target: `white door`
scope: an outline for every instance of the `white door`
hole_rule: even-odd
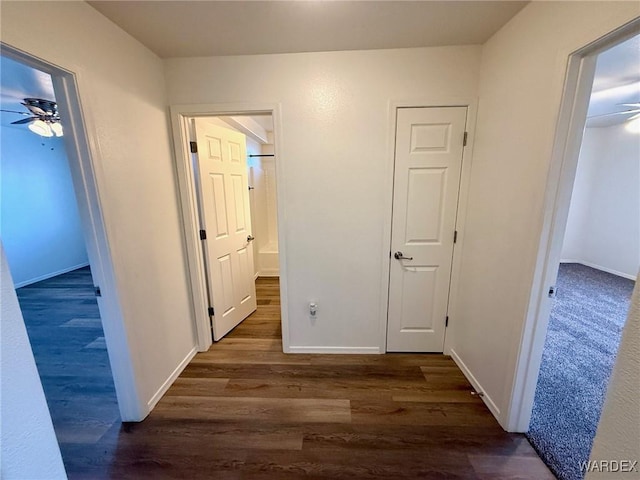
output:
[[[394,186],[387,344],[387,351],[418,352],[442,352],[444,343],[459,188],[461,172],[466,119],[466,107],[447,107],[443,108],[401,108],[397,110]]]
[[[254,267],[249,199],[246,142],[245,136],[238,132],[208,123],[202,119],[195,119],[197,145],[197,179],[201,210],[201,222],[206,233],[205,246],[205,259],[208,282],[214,314],[212,318],[213,336],[216,341],[220,339],[256,309],[256,293],[254,277]]]

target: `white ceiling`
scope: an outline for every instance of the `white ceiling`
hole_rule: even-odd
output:
[[[597,59],[596,71],[589,108],[587,127],[606,127],[627,121],[634,114],[625,114],[606,116],[599,116],[615,112],[621,112],[634,108],[621,105],[627,103],[640,103],[640,34],[600,54]]]
[[[24,98],[32,97],[55,101],[55,96],[51,76],[45,73],[3,56],[0,56],[0,110],[13,110],[25,113],[29,111],[21,104]],[[26,128],[26,125],[11,125],[11,122],[22,119],[27,117],[18,114],[0,112],[0,123],[1,127]]]
[[[264,130],[268,132],[273,132],[273,118],[271,114],[263,114],[259,115],[254,115],[249,118],[261,125]]]
[[[368,48],[410,46],[405,43],[409,38],[417,38],[417,31],[401,33],[396,41],[391,38],[392,30],[402,30],[401,22],[387,26],[380,35],[368,35],[348,41],[346,33],[334,39],[332,35],[318,35],[324,27],[331,31],[340,30],[333,23],[327,27],[326,22],[333,18],[342,28],[354,18],[360,18],[355,27],[357,31],[366,30],[365,25],[372,25],[386,17],[388,25],[393,19],[404,18],[412,12],[422,12],[423,30],[437,19],[441,21],[445,12],[465,11],[455,30],[472,18],[470,11],[483,12],[484,24],[492,23],[495,30],[527,2],[338,2],[334,1],[314,2],[201,2],[147,1],[139,2],[89,2],[101,8],[116,12],[115,16],[122,15],[132,24],[141,23],[140,30],[167,33],[161,44],[171,44],[172,31],[182,30],[181,26],[194,21],[194,16],[203,15],[218,19],[216,23],[228,25],[227,21],[235,15],[245,14],[244,25],[257,27],[263,33],[289,22],[298,25],[287,29],[284,35],[270,35],[279,37],[283,51],[304,51],[312,49],[311,45],[325,45],[324,50],[358,44],[360,48]],[[640,102],[640,34],[598,55],[596,72],[590,104],[588,126],[607,126],[626,121],[632,115],[620,115],[592,118],[599,115],[627,110],[622,104]],[[55,100],[51,76],[5,57],[0,57],[0,109],[26,111],[20,103],[26,96]],[[208,29],[195,35],[184,32],[175,48],[178,51],[225,54],[231,53],[257,53],[274,48],[274,43],[261,43],[257,35],[234,35],[204,50],[193,41],[194,37],[220,34],[223,29]],[[0,125],[6,126],[23,116],[3,112],[0,117]],[[308,26],[311,17],[315,25],[308,38],[302,35],[297,20]],[[445,43],[442,25],[429,34],[431,41],[423,37],[423,42],[432,41],[437,35]],[[297,36],[302,40],[287,45],[285,40]],[[175,22],[164,22],[169,14],[175,14]],[[247,37],[235,46],[234,38]],[[271,12],[260,19],[257,13]],[[409,25],[417,25],[415,16]],[[265,130],[271,130],[270,125],[264,125]],[[163,55],[162,45],[158,53]],[[264,117],[267,123],[271,117]],[[482,43],[478,40],[470,43]]]
[[[482,44],[529,2],[522,1],[243,1],[88,1],[91,5],[161,57],[165,58],[178,57],[236,55],[398,48],[453,45]]]

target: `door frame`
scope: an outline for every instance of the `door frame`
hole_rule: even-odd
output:
[[[81,101],[82,81],[81,68],[74,66],[68,69],[39,58],[1,41],[1,52],[4,56],[51,75],[64,130],[64,142],[83,231],[84,238],[94,283],[101,287],[101,297],[97,298],[120,414],[122,421],[141,421],[148,413],[146,402],[142,402],[138,390],[128,338],[120,303],[113,263],[114,253],[108,237],[103,214],[105,209],[101,200],[100,189],[102,172],[96,159],[101,158],[94,121],[90,110]]]
[[[506,431],[528,432],[552,303],[547,294],[550,285],[555,285],[574,183],[595,70],[597,54],[640,33],[640,17],[569,54],[567,68],[546,187],[543,210],[544,214],[527,314],[515,356],[517,362],[506,421]]]
[[[213,344],[209,317],[207,313],[208,302],[205,273],[202,267],[204,260],[204,252],[199,235],[200,226],[195,187],[195,177],[188,143],[191,139],[189,122],[192,118],[240,115],[272,114],[274,126],[274,149],[278,158],[276,162],[276,188],[280,281],[282,340],[284,353],[289,353],[290,345],[288,315],[286,238],[285,197],[284,187],[285,167],[283,160],[281,144],[282,134],[281,107],[279,103],[227,103],[223,104],[202,104],[170,105],[171,124],[174,143],[176,175],[181,207],[183,231],[189,277],[189,289],[191,296],[192,317],[196,327],[198,351],[207,351]]]
[[[389,256],[383,255],[381,268],[380,319],[379,326],[380,353],[387,353],[387,328],[388,324],[391,251],[395,162],[396,130],[397,109],[402,108],[430,108],[467,107],[466,121],[467,143],[463,150],[462,166],[458,198],[458,204],[455,228],[458,232],[457,240],[453,252],[451,276],[449,288],[449,302],[448,306],[449,324],[445,331],[444,349],[443,353],[450,355],[455,341],[455,333],[457,306],[457,299],[460,281],[460,271],[465,233],[468,197],[471,175],[477,112],[477,98],[471,97],[444,97],[428,99],[398,100],[389,102],[388,109],[388,135],[387,155],[389,159],[387,167],[386,202],[384,215],[386,219],[383,226],[383,252],[389,251]]]

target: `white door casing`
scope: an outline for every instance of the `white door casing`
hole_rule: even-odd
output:
[[[389,301],[387,329],[387,351],[418,352],[443,352],[445,327],[448,305],[455,230],[462,164],[467,107],[425,107],[421,108],[397,108],[396,135]],[[400,252],[404,258],[396,258]]]
[[[248,183],[248,174],[245,136],[239,132],[211,124],[203,119],[195,119],[197,146],[198,191],[201,210],[201,222],[206,234],[204,252],[213,311],[212,324],[214,340],[219,340],[256,309],[256,298],[253,251],[251,247],[251,222]]]

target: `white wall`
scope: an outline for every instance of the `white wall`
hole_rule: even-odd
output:
[[[72,270],[89,264],[73,186],[64,144],[61,138],[43,138],[29,131],[25,125],[1,128],[0,156],[1,182],[0,195],[0,233],[16,287],[22,286]]]
[[[247,102],[280,103],[283,127],[275,132],[280,138],[278,157],[284,176],[278,184],[278,196],[285,206],[284,225],[287,251],[279,253],[286,256],[291,346],[303,349],[317,347],[367,348],[374,352],[380,347],[381,319],[385,314],[379,300],[387,288],[383,265],[388,259],[388,239],[383,236],[385,224],[390,220],[388,206],[391,198],[390,173],[393,160],[390,145],[390,101],[415,100],[417,104],[427,104],[455,96],[473,100],[476,94],[480,46],[341,52],[175,59],[164,61],[170,104]],[[313,322],[308,317],[308,303],[312,298],[319,303],[318,320]],[[255,72],[260,72],[260,82],[255,82]]]
[[[612,273],[634,279],[640,266],[640,136],[627,131],[624,123],[604,128],[587,128],[584,135],[562,252],[563,261],[579,262]]]
[[[583,257],[584,245],[583,233],[585,229],[589,215],[591,188],[597,179],[594,178],[597,159],[602,157],[604,142],[600,142],[602,129],[587,128],[584,132],[572,193],[566,228],[562,247],[561,258],[563,262],[577,262]]]
[[[532,288],[543,219],[543,206],[558,113],[569,54],[639,15],[640,7],[636,2],[531,2],[483,46],[478,113],[466,228],[464,233],[459,293],[456,298],[457,310],[450,323],[453,335],[452,351],[476,380],[503,426],[507,424],[525,318],[535,306],[529,303]]]
[[[93,152],[99,194],[114,265],[117,292],[132,360],[132,368],[138,387],[142,415],[147,411],[178,366],[195,352],[194,326],[192,322],[182,234],[168,126],[167,106],[162,62],[152,53],[84,2],[2,2],[1,37],[3,42],[62,67],[77,74],[80,96]],[[33,28],[33,24],[54,26],[55,36],[51,37],[51,28]],[[103,315],[106,335],[108,318]]]
[[[616,364],[608,387],[606,400],[604,405],[590,457],[591,461],[614,460],[640,461],[640,397],[638,393],[640,386],[640,287],[636,284],[629,313],[618,352]],[[587,474],[586,480],[631,478],[640,479],[640,467],[636,465],[635,475],[627,473],[597,473]]]
[[[258,277],[260,268],[259,265],[259,251],[258,240],[260,236],[257,229],[261,219],[261,209],[262,205],[256,199],[255,191],[256,181],[259,176],[256,172],[255,164],[259,165],[260,160],[256,158],[247,158],[248,174],[248,181],[249,185],[255,188],[249,192],[250,207],[251,209],[252,235],[257,238],[252,245],[254,265],[254,275]],[[261,145],[251,138],[247,137],[246,141],[247,151],[247,155],[256,155],[261,153]]]
[[[251,159],[251,172],[254,188],[252,192],[255,210],[252,210],[252,216],[255,220],[253,226],[256,238],[254,247],[256,251],[255,258],[258,276],[279,276],[278,250],[277,209],[276,192],[276,166],[274,157],[259,157]],[[260,154],[274,154],[274,145],[270,143],[261,145]]]
[[[0,477],[5,480],[21,480],[27,478],[35,480],[55,480],[67,478],[40,380],[6,259],[4,249],[0,243],[0,316],[1,320],[0,329]]]

